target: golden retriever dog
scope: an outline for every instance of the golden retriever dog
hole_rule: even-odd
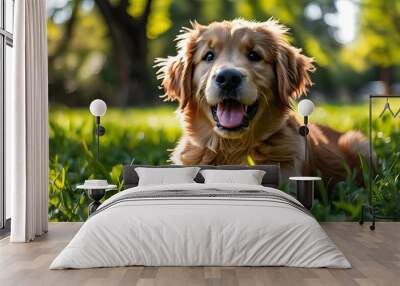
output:
[[[367,154],[368,146],[366,139],[358,132],[340,133],[327,127],[315,124],[309,125],[309,160],[305,160],[305,138],[299,134],[299,128],[302,124],[292,107],[292,101],[305,93],[311,85],[310,72],[314,71],[313,60],[302,54],[300,50],[290,45],[287,39],[288,29],[271,18],[265,22],[253,22],[242,20],[215,22],[206,26],[192,22],[192,28],[185,28],[177,38],[177,56],[157,60],[158,74],[165,92],[165,100],[179,101],[178,113],[182,119],[183,135],[171,156],[171,161],[176,164],[195,165],[248,164],[249,160],[259,164],[280,163],[283,178],[294,175],[306,175],[317,174],[318,169],[325,179],[336,182],[346,178],[346,164],[351,168],[359,168],[360,164],[358,153]]]

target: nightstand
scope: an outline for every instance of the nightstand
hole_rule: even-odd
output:
[[[322,179],[319,177],[305,177],[299,176],[301,177],[290,177],[289,180],[294,181],[296,181],[297,186],[296,193],[297,200],[299,201],[309,210],[313,207],[314,195],[314,182]]]
[[[77,189],[82,189],[87,191],[89,196],[89,197],[92,201],[88,207],[89,216],[96,211],[97,208],[101,205],[100,201],[104,196],[106,192],[110,190],[114,190],[118,187],[115,185],[108,184],[106,180],[86,180],[84,184],[80,185],[77,186]]]

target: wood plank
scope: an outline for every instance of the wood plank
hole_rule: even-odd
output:
[[[233,286],[296,285],[360,285],[364,286],[399,285],[398,273],[400,273],[400,223],[394,222],[386,222],[378,223],[376,230],[372,232],[368,229],[368,225],[360,226],[356,223],[340,222],[336,223],[323,223],[322,226],[331,238],[345,254],[352,264],[353,269],[315,269],[280,267],[142,267],[144,266],[92,269],[50,271],[48,267],[57,254],[61,251],[80,228],[81,223],[49,223],[49,233],[31,243],[24,244],[10,243],[8,238],[0,240],[0,285],[4,286],[25,285],[64,285],[68,286],[77,285],[125,285],[148,286],[179,286],[183,285],[204,286],[226,285]]]

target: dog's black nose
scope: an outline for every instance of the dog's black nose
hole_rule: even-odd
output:
[[[215,78],[215,81],[218,86],[222,89],[228,91],[232,91],[238,88],[240,85],[242,81],[242,77],[243,77],[242,73],[235,69],[225,69],[218,72],[218,73]]]

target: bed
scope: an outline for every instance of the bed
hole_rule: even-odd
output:
[[[72,240],[50,265],[50,269],[109,267],[137,265],[152,266],[276,266],[350,268],[350,263],[309,212],[293,197],[277,189],[279,184],[279,165],[266,165],[249,167],[239,166],[200,166],[201,170],[212,169],[234,169],[239,170],[258,169],[266,171],[260,185],[206,183],[199,172],[195,178],[195,183],[175,184],[163,184],[148,186],[138,186],[139,178],[134,166],[125,166],[123,172],[125,190],[106,200],[84,224]]]

